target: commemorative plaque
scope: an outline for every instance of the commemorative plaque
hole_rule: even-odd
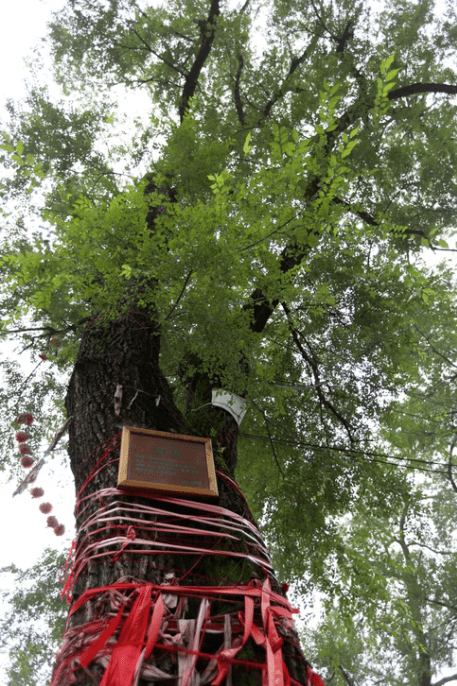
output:
[[[210,439],[157,431],[133,427],[123,427],[118,480],[118,486],[122,488],[135,488],[171,492],[175,495],[196,496],[218,496],[215,470]]]

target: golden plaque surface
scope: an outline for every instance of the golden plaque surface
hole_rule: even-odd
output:
[[[217,483],[210,439],[132,427],[123,427],[118,478],[118,487],[144,489],[171,492],[175,495],[192,496],[218,496]]]

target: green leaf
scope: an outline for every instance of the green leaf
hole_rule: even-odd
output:
[[[393,62],[395,57],[395,54],[391,54],[390,56],[381,62],[381,67],[380,65],[381,72],[383,75],[387,74],[389,69]]]
[[[249,154],[249,153],[252,148],[252,146],[250,146],[250,143],[252,135],[251,132],[249,132],[245,140],[243,147],[243,151],[245,155]]]
[[[399,69],[395,69],[388,72],[385,77],[386,82],[392,81],[396,76],[400,70]]]
[[[121,275],[127,280],[131,278],[132,274],[133,271],[131,266],[127,264],[123,264],[122,267],[121,271]]]

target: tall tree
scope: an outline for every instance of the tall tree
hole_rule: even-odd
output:
[[[62,347],[52,356],[57,367],[71,372],[65,404],[70,421],[69,453],[77,490],[77,541],[69,622],[52,683],[107,684],[161,682],[203,683],[272,683],[274,677],[306,684],[307,666],[290,623],[289,607],[252,524],[250,512],[234,478],[241,429],[232,413],[212,404],[212,390],[221,388],[247,399],[251,411],[245,423],[245,482],[256,515],[268,517],[271,545],[281,571],[300,579],[305,571],[319,579],[328,553],[344,545],[334,518],[354,507],[365,484],[384,477],[374,458],[373,437],[391,400],[416,376],[423,340],[415,324],[446,291],[448,275],[430,275],[417,259],[422,248],[445,249],[455,198],[455,75],[448,65],[455,31],[451,13],[439,21],[430,2],[389,4],[375,15],[358,3],[276,2],[235,6],[219,1],[169,2],[166,7],[114,0],[104,4],[72,0],[51,25],[50,45],[63,95],[59,102],[37,83],[23,108],[10,104],[12,119],[4,136],[4,162],[14,170],[4,177],[4,190],[38,205],[42,223],[27,232],[23,219],[10,223],[2,257],[4,336],[17,336],[38,355],[57,336]],[[121,495],[116,487],[119,432],[124,424],[211,437],[215,450],[221,510],[201,511],[196,503]],[[140,90],[146,97],[127,131],[122,133],[121,106]],[[119,674],[122,659],[132,672]],[[149,605],[155,608],[148,634]],[[217,662],[208,657],[224,649]]]
[[[59,646],[65,625],[66,603],[61,598],[61,588],[56,582],[60,575],[65,560],[63,556],[48,548],[42,555],[37,566],[27,570],[20,570],[13,565],[0,570],[2,577],[2,585],[5,589],[1,595],[4,608],[1,626],[1,642],[2,654],[9,653],[10,663],[6,671],[8,681],[6,686],[26,686],[49,683],[52,662]]]
[[[315,655],[327,683],[344,685],[382,682],[391,685],[438,686],[457,681],[455,628],[457,617],[455,566],[456,554],[452,523],[456,518],[456,499],[451,487],[440,478],[422,479],[422,486],[411,484],[411,490],[397,501],[371,508],[364,516],[354,520],[345,527],[345,558],[338,567],[336,582],[346,589],[345,600],[327,598],[324,616],[318,629],[308,633],[308,645],[315,645]]]

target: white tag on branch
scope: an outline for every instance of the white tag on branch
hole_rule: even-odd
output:
[[[246,412],[246,402],[242,397],[227,391],[220,389],[212,389],[212,405],[223,409],[230,413],[236,421],[239,427],[244,417]]]
[[[118,384],[114,395],[115,401],[115,416],[119,416],[121,410],[122,400],[122,385]]]

